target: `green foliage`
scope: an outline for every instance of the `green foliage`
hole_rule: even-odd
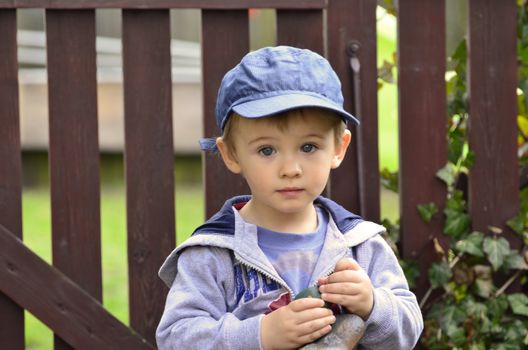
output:
[[[452,272],[450,266],[444,262],[439,263],[433,263],[430,269],[428,274],[430,283],[433,288],[439,288],[445,285],[449,282],[452,277]]]
[[[418,209],[420,216],[424,222],[425,222],[429,223],[432,219],[434,215],[438,212],[438,208],[434,202],[430,202],[430,203],[418,205],[417,209]]]
[[[484,235],[480,232],[475,231],[470,234],[464,239],[462,239],[456,242],[454,249],[460,253],[464,253],[478,257],[484,257],[483,244],[484,239]]]
[[[483,245],[483,249],[486,254],[488,260],[491,264],[494,270],[497,271],[504,263],[507,256],[508,256],[514,253],[511,251],[509,242],[503,238],[492,238],[488,237],[484,239]]]
[[[382,169],[380,174],[381,178],[381,184],[387,189],[397,193],[398,191],[399,186],[398,177],[398,172],[392,172],[386,168],[385,168],[383,169]]]
[[[490,349],[528,349],[528,295],[518,292],[520,288],[528,288],[528,185],[520,191],[520,212],[503,224],[521,238],[523,245],[520,250],[512,249],[508,240],[503,236],[503,228],[489,227],[481,232],[472,230],[467,202],[459,184],[462,177],[466,177],[475,160],[475,155],[469,148],[467,133],[469,110],[467,85],[467,44],[464,39],[457,47],[450,58],[454,72],[447,77],[448,119],[448,163],[435,174],[446,185],[447,197],[443,211],[444,225],[443,229],[447,244],[442,247],[435,239],[435,249],[439,260],[432,264],[427,272],[430,288],[420,303],[425,320],[425,328],[421,341],[430,350],[454,349],[485,350]],[[528,14],[526,0],[517,0],[519,8],[517,26],[518,42],[517,49],[519,66],[518,105],[518,144],[520,165],[528,168]],[[429,223],[439,212],[437,204],[431,202],[418,205],[417,210],[423,221]],[[382,184],[387,188],[397,191],[398,173],[384,170],[382,174]],[[415,264],[406,261],[401,263],[408,279],[414,282],[419,272]],[[383,224],[393,232],[398,232],[392,239],[393,246],[399,235],[399,225],[385,220]],[[380,72],[387,71],[390,65],[385,63]],[[379,78],[388,83],[388,78]]]

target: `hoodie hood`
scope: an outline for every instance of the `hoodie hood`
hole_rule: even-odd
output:
[[[170,288],[177,272],[177,259],[183,249],[193,246],[205,246],[228,249],[233,251],[234,255],[247,261],[254,265],[258,265],[262,263],[261,268],[266,269],[266,260],[258,245],[257,230],[255,225],[244,222],[238,213],[239,209],[250,200],[252,196],[237,196],[226,201],[220,210],[202,225],[193,232],[192,236],[172,251],[163,264],[159,272],[160,277]],[[313,203],[326,210],[330,215],[327,233],[329,229],[333,232],[335,247],[353,247],[378,234],[385,232],[385,228],[380,225],[364,220],[359,216],[350,212],[330,199],[320,196]]]
[[[226,201],[220,210],[202,225],[195,230],[192,235],[208,234],[233,235],[235,230],[235,215],[232,209],[232,207],[239,209],[252,198],[250,196],[237,196]],[[336,225],[341,232],[346,232],[350,230],[360,223],[364,221],[361,217],[348,211],[344,208],[331,200],[321,196],[314,201],[314,205],[318,205],[324,208],[328,211]]]

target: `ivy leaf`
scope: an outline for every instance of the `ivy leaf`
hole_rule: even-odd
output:
[[[476,294],[484,298],[489,298],[492,294],[494,290],[494,287],[493,282],[491,279],[487,279],[477,278],[476,280],[475,278],[474,286]]]
[[[528,334],[526,331],[527,327],[524,325],[522,321],[518,320],[514,320],[513,322],[508,325],[504,338],[507,343],[518,346],[516,348],[522,348],[521,346],[523,343],[523,338]]]
[[[483,245],[484,237],[483,233],[476,231],[474,231],[464,239],[457,242],[455,246],[458,251],[470,254],[471,255],[479,257],[484,257]]]
[[[525,213],[527,213],[528,211],[528,186],[527,186],[520,191],[520,212]]]
[[[416,280],[417,282],[419,275],[420,277],[420,271],[418,263],[416,261],[410,260],[400,259],[399,263],[402,268],[404,272],[404,274],[409,284],[409,289],[414,289],[416,286]]]
[[[464,196],[462,192],[463,191],[457,190],[453,192],[453,194],[447,199],[446,204],[446,209],[448,209],[460,212],[465,212],[466,210],[466,203],[463,198]]]
[[[507,296],[509,304],[512,309],[513,313],[519,315],[528,316],[528,296],[524,294],[520,293],[515,293]]]
[[[450,305],[445,308],[440,320],[441,326],[446,332],[452,327],[458,325],[462,322],[468,317],[460,305]]]
[[[430,203],[424,204],[420,204],[417,206],[420,216],[425,223],[429,223],[432,219],[432,218],[438,211],[438,209],[435,203],[431,202]]]
[[[386,60],[383,60],[382,66],[378,68],[378,78],[388,83],[393,84],[394,82],[394,77],[393,70],[395,66],[395,64],[390,62]]]
[[[490,298],[487,302],[488,310],[488,315],[495,321],[500,322],[509,305],[508,301],[504,295],[502,295],[502,296],[494,298]]]
[[[381,179],[381,183],[385,188],[394,192],[397,193],[399,192],[398,176],[398,172],[392,172],[388,169],[384,167],[380,173]]]
[[[446,217],[444,228],[444,233],[452,237],[457,238],[461,237],[463,233],[464,233],[468,230],[470,222],[469,215],[465,213],[449,209],[444,210]]]
[[[454,345],[458,347],[463,346],[466,342],[466,336],[464,328],[456,325],[449,325],[446,332],[447,335],[454,344]]]
[[[492,276],[491,267],[484,265],[475,265],[473,268],[476,278],[474,283],[475,289],[476,294],[484,298],[489,298],[493,292],[495,288],[493,283]]]
[[[497,238],[488,237],[484,239],[483,248],[484,251],[487,255],[489,261],[492,265],[496,272],[503,264],[505,259],[510,253],[510,245],[508,241],[502,237],[497,239]]]
[[[452,272],[447,263],[443,262],[441,263],[433,263],[430,268],[428,274],[431,285],[433,288],[437,288],[447,284],[452,276]]]
[[[454,131],[449,134],[448,151],[448,158],[449,162],[453,163],[457,163],[463,152],[464,142],[464,133],[460,129],[456,129],[456,131]]]
[[[469,345],[469,350],[486,350],[486,346],[484,342],[482,341],[477,341],[479,342],[474,342],[470,344]]]
[[[519,253],[517,250],[511,250],[509,255],[505,257],[504,265],[507,269],[528,270],[528,265],[524,259]]]
[[[455,176],[456,170],[455,172],[455,167],[452,163],[448,163],[436,173],[436,176],[444,182],[448,187],[452,186],[455,180]]]
[[[525,216],[526,215],[521,212],[519,214],[507,221],[507,225],[514,231],[518,234],[522,234],[524,227],[525,220]]]
[[[462,166],[468,169],[471,169],[475,162],[475,154],[473,151],[469,150],[461,165]]]
[[[487,308],[485,304],[480,302],[476,302],[473,298],[469,297],[463,302],[463,306],[469,316],[470,314],[472,318],[479,320],[483,318],[487,312]]]
[[[503,343],[499,344],[497,344],[493,347],[490,349],[495,350],[519,350],[519,346],[515,344]]]

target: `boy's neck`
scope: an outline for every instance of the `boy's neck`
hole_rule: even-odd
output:
[[[307,206],[304,210],[293,213],[281,212],[263,205],[260,205],[251,199],[239,212],[243,219],[247,222],[264,228],[272,231],[292,233],[310,233],[317,230],[318,222],[316,210],[313,204]]]

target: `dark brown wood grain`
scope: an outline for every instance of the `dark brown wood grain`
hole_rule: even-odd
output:
[[[277,12],[277,45],[285,45],[308,49],[324,55],[323,24],[323,10],[278,10]]]
[[[227,1],[211,0],[0,0],[0,8],[44,8],[67,9],[84,9],[107,8],[140,9],[156,9],[179,8],[226,9],[272,8],[285,8],[289,9],[304,8],[320,9],[326,7],[326,0],[231,0]]]
[[[470,171],[469,184],[469,208],[473,229],[489,233],[488,225],[505,228],[505,221],[516,215],[519,207],[519,170],[517,158],[517,97],[516,6],[514,1],[493,1],[489,0],[477,1],[471,0],[470,4],[469,39],[469,74],[470,112],[469,135],[470,148],[475,154],[475,162]],[[520,246],[520,241],[508,232],[507,236],[515,246]]]
[[[0,224],[0,289],[17,303],[23,306],[52,329],[76,349],[154,349],[155,347],[138,334],[124,325],[107,311],[103,307],[100,302],[87,293],[85,288],[81,287],[61,271],[49,265],[24,245],[22,241]],[[10,347],[4,349],[14,349]]]
[[[442,215],[446,193],[445,185],[436,176],[436,172],[447,163],[447,122],[445,80],[445,6],[444,0],[402,0],[399,4],[398,48],[399,80],[400,193],[401,227],[403,233],[400,243],[403,257],[420,261],[421,274],[417,284],[417,293],[419,297],[423,296],[428,286],[426,270],[436,258],[433,248],[433,237],[442,237],[443,219]],[[424,223],[417,210],[417,205],[434,202],[440,211],[429,224]]]
[[[218,89],[225,73],[236,65],[249,50],[249,35],[248,14],[246,10],[220,11],[202,10],[202,57],[204,132],[205,137],[219,137],[221,132],[216,125],[215,116],[215,108]],[[242,177],[229,172],[218,154],[204,154],[204,178],[206,206],[206,218],[211,216],[220,209],[226,199],[235,195],[250,194],[249,189]]]
[[[170,23],[169,10],[124,10],[123,15],[123,53],[124,75],[125,125],[125,149],[128,243],[130,325],[148,340],[154,344],[155,331],[163,310],[167,289],[157,275],[160,266],[175,244],[175,215],[173,166],[172,97],[170,39]]]
[[[353,138],[345,159],[341,166],[333,172],[331,182],[331,197],[348,209],[361,215],[370,220],[379,221],[380,213],[380,193],[377,124],[377,84],[375,15],[376,11],[376,1],[370,0],[353,1],[341,0],[334,0],[329,2],[327,11],[329,24],[327,36],[328,48],[328,58],[340,78],[345,102],[345,109],[355,115],[361,122],[360,126],[349,126],[353,134]],[[351,43],[358,44],[357,54],[360,64],[359,76],[354,78],[350,63],[350,57],[347,52]]]
[[[96,58],[95,49],[95,10],[74,11],[46,10],[47,55],[49,95],[49,128],[50,142],[49,149],[53,245],[53,264],[95,298],[101,301],[102,295],[101,276],[99,158],[97,120]],[[68,348],[60,340],[56,338],[56,348]]]
[[[18,237],[22,239],[22,206],[21,202],[22,182],[20,138],[19,113],[17,46],[16,37],[17,20],[15,10],[0,10],[0,128],[0,224],[6,227]],[[24,349],[24,310],[0,291],[0,349],[7,349],[20,350]]]

